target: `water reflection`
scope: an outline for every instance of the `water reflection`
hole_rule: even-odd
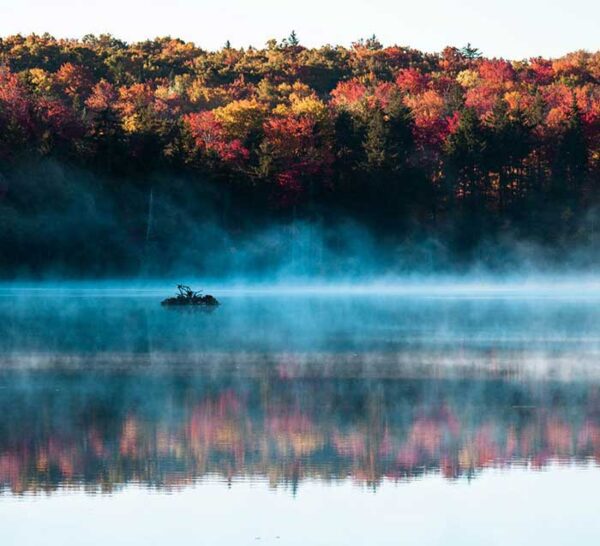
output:
[[[49,492],[74,487],[110,492],[132,483],[162,490],[174,490],[204,478],[211,481],[260,480],[295,492],[304,482],[352,481],[377,489],[383,481],[408,481],[436,472],[451,480],[477,477],[486,468],[541,470],[552,463],[595,467],[600,461],[600,308],[596,300],[357,297],[223,297],[223,305],[213,313],[175,312],[158,306],[160,295],[120,294],[112,296],[7,292],[0,293],[0,489],[6,494]]]
[[[585,381],[560,382],[507,379],[382,379],[330,377],[288,377],[266,369],[262,377],[236,378],[226,373],[207,378],[206,374],[137,372],[50,371],[30,373],[6,371],[0,375],[0,485],[7,493],[46,492],[77,486],[92,491],[111,492],[130,482],[167,490],[184,486],[204,477],[226,481],[238,479],[267,480],[273,486],[284,486],[294,492],[308,479],[323,481],[351,480],[375,488],[384,480],[411,480],[428,473],[440,473],[449,479],[474,478],[484,469],[524,466],[536,471],[550,464],[600,464],[600,387]]]

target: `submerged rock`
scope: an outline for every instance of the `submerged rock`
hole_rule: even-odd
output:
[[[219,301],[211,295],[204,295],[200,292],[196,292],[186,285],[177,285],[178,294],[176,296],[168,298],[162,301],[160,305],[169,306],[202,306],[213,307],[219,305]]]

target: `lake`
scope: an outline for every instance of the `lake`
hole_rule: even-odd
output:
[[[215,310],[162,308],[159,301],[170,291],[86,287],[0,288],[0,522],[2,545],[140,545],[189,544],[370,545],[374,544],[465,545],[597,544],[600,534],[596,495],[600,489],[600,292],[547,287],[543,290],[485,288],[396,290],[235,290],[215,292],[223,304]]]

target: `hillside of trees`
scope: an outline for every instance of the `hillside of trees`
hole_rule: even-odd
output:
[[[600,52],[579,51],[557,59],[536,58],[516,61],[483,57],[475,47],[448,47],[436,55],[404,47],[383,47],[375,37],[344,47],[303,48],[293,32],[287,39],[269,41],[263,49],[235,49],[226,44],[220,51],[206,51],[180,40],[163,37],[131,45],[109,35],[87,36],[80,40],[56,39],[48,35],[12,36],[0,39],[0,247],[2,272],[36,272],[53,265],[96,273],[138,271],[149,250],[159,264],[197,243],[209,222],[237,238],[264,227],[306,221],[323,226],[348,218],[391,245],[426,238],[443,240],[464,259],[484,240],[498,240],[505,236],[557,248],[594,244],[594,220],[600,185]]]

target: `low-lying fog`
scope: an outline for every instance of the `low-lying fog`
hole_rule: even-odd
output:
[[[247,371],[257,362],[293,354],[297,365],[306,366],[317,359],[320,366],[339,366],[364,372],[376,366],[390,368],[458,364],[488,368],[492,359],[495,365],[512,369],[522,361],[547,366],[549,362],[563,373],[576,367],[588,373],[595,373],[600,352],[600,282],[590,279],[523,279],[519,282],[493,283],[489,279],[453,281],[449,279],[346,285],[320,284],[248,285],[180,280],[213,293],[222,303],[216,310],[161,307],[160,302],[175,290],[165,282],[97,282],[3,285],[0,289],[0,360],[4,366],[44,365],[58,361],[64,364],[86,357],[87,361],[104,362],[118,357],[119,363],[144,361],[159,365],[225,361],[238,368],[244,361]]]

